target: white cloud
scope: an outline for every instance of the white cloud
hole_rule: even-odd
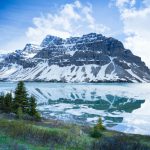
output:
[[[143,58],[141,59],[144,61],[145,61],[148,66],[150,66],[150,58],[149,60],[150,52],[150,27],[149,29],[150,23],[150,0],[142,0],[141,7],[139,8],[136,7],[137,0],[116,0],[116,5],[119,9],[121,18],[123,22],[124,29],[123,33],[124,32],[126,36],[124,44],[125,44],[126,48],[127,48],[131,49],[134,53],[135,54]]]
[[[131,7],[135,5],[135,0],[116,0],[116,6],[120,8],[125,7],[123,6],[127,5]]]
[[[33,27],[29,27],[26,33],[27,37],[29,38],[31,42],[39,44],[47,34],[49,34],[65,38],[72,36],[77,36],[91,32],[93,32],[102,33],[106,35],[110,29],[104,25],[102,24],[97,23],[92,14],[93,13],[92,6],[91,4],[84,4],[86,5],[81,4],[81,2],[77,0],[74,3],[66,4],[60,7],[60,8],[56,14],[49,13],[45,15],[43,15],[39,17],[33,18],[33,22],[34,26]]]

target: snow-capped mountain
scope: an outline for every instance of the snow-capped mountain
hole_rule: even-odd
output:
[[[26,44],[25,48],[24,48],[22,52],[21,50],[21,54],[26,58],[32,58],[43,48],[41,46],[33,44]]]
[[[4,61],[4,60],[7,55],[8,54],[0,54],[0,62]]]
[[[40,81],[63,82],[150,82],[150,71],[148,67],[142,62],[140,57],[133,55],[130,50],[124,48],[123,44],[119,41],[115,39],[110,37],[108,38],[100,34],[91,33],[80,37],[71,37],[67,39],[63,39],[59,37],[48,35],[46,37],[42,42],[40,46],[31,44],[27,44],[23,50],[18,50],[15,52],[7,55],[0,63],[0,80],[9,80],[16,81],[20,80],[31,81]]]

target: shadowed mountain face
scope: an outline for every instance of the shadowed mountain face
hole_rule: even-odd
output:
[[[61,38],[49,35],[44,39],[40,46],[31,44],[27,44],[23,50],[17,50],[16,52],[9,54],[3,59],[1,59],[0,64],[0,80],[10,80],[17,81],[15,80],[38,81],[65,82],[150,82],[150,71],[143,61],[142,62],[140,57],[133,55],[131,51],[124,48],[123,44],[119,41],[113,38],[108,38],[100,34],[93,33],[85,35],[81,37],[72,37],[65,40]]]

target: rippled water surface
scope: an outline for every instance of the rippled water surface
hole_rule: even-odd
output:
[[[28,92],[36,97],[38,101],[38,109],[42,114],[43,116],[56,119],[60,119],[78,123],[87,124],[87,123],[92,124],[96,122],[99,116],[101,116],[106,127],[109,128],[120,131],[132,133],[146,134],[150,134],[150,84],[145,83],[141,84],[113,83],[108,83],[94,84],[84,83],[80,84],[56,83],[31,82],[30,82],[27,82],[26,85]],[[16,83],[12,82],[0,82],[0,92],[14,91],[15,87],[16,87]]]

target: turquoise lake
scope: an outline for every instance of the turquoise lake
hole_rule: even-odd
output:
[[[83,124],[95,124],[98,118],[101,117],[105,126],[110,129],[129,133],[144,134],[150,135],[150,84],[146,83],[100,83],[62,83],[30,82],[26,82],[25,84],[28,92],[36,97],[38,105],[38,109],[44,117],[49,118],[58,119],[71,122]],[[15,82],[0,82],[0,92],[5,92],[14,91],[17,83]]]

